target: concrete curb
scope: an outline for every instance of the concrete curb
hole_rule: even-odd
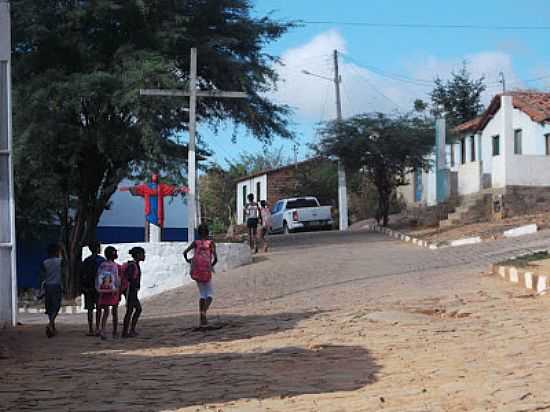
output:
[[[68,314],[75,314],[86,313],[87,311],[82,309],[80,306],[62,306],[59,313]],[[45,313],[45,309],[42,307],[43,308],[31,307],[19,307],[18,309],[18,313],[32,313],[34,314]]]
[[[541,295],[546,293],[550,286],[550,274],[537,274],[526,268],[520,268],[513,266],[501,265],[495,264],[490,266],[490,272],[501,277],[504,280],[515,284],[526,289],[532,290]]]
[[[404,234],[400,232],[375,224],[368,224],[363,227],[371,231],[385,234],[396,239],[411,243],[417,246],[422,248],[426,248],[434,250],[440,248],[440,246],[421,239],[412,237]]]
[[[412,243],[418,247],[427,248],[434,250],[443,248],[477,244],[485,241],[479,236],[448,241],[444,241],[437,243],[431,243],[425,240],[419,239],[388,228],[383,227],[377,224],[368,224],[362,227],[375,232],[383,233],[391,237],[407,242]],[[506,231],[503,233],[506,238],[522,236],[538,232],[538,228],[536,224],[522,226]]]

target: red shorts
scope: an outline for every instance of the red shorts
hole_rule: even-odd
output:
[[[113,293],[100,293],[98,299],[98,305],[101,306],[114,306],[118,305],[120,298],[119,300],[119,295],[118,291]]]

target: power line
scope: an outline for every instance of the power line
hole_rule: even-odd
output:
[[[389,97],[386,95],[375,86],[371,82],[370,80],[365,77],[363,73],[359,72],[355,67],[351,66],[354,71],[359,77],[362,80],[370,86],[373,90],[392,104],[396,108],[398,112],[402,109],[404,109],[401,105],[397,103]]]
[[[435,24],[413,23],[377,23],[373,22],[324,20],[314,21],[316,20],[298,20],[298,23],[304,25],[337,25],[362,27],[385,28],[410,29],[439,29],[462,30],[470,29],[477,30],[527,31],[550,31],[550,26],[509,25],[485,25],[463,24]]]

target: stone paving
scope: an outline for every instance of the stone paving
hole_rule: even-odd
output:
[[[216,299],[212,308],[211,323],[220,329],[196,332],[196,288],[183,287],[146,301],[139,339],[98,341],[84,336],[83,318],[78,315],[64,315],[59,336],[48,341],[35,315],[20,319],[25,325],[0,333],[0,410],[111,411],[133,410],[230,411],[519,411],[550,410],[550,398],[546,386],[550,357],[550,330],[544,326],[550,300],[546,298],[535,299],[495,277],[481,275],[489,263],[529,250],[550,247],[548,233],[457,248],[432,251],[405,244],[379,234],[361,232],[342,234],[333,232],[272,237],[273,252],[257,256],[254,264],[216,275]]]

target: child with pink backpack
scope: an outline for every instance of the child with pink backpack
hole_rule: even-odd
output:
[[[209,228],[205,223],[198,226],[198,239],[192,242],[187,249],[183,252],[185,261],[191,264],[191,278],[196,281],[199,291],[200,326],[207,326],[207,321],[206,314],[213,300],[212,277],[213,268],[216,264],[218,260],[214,241],[209,239]],[[193,249],[193,256],[190,260],[187,255]]]

